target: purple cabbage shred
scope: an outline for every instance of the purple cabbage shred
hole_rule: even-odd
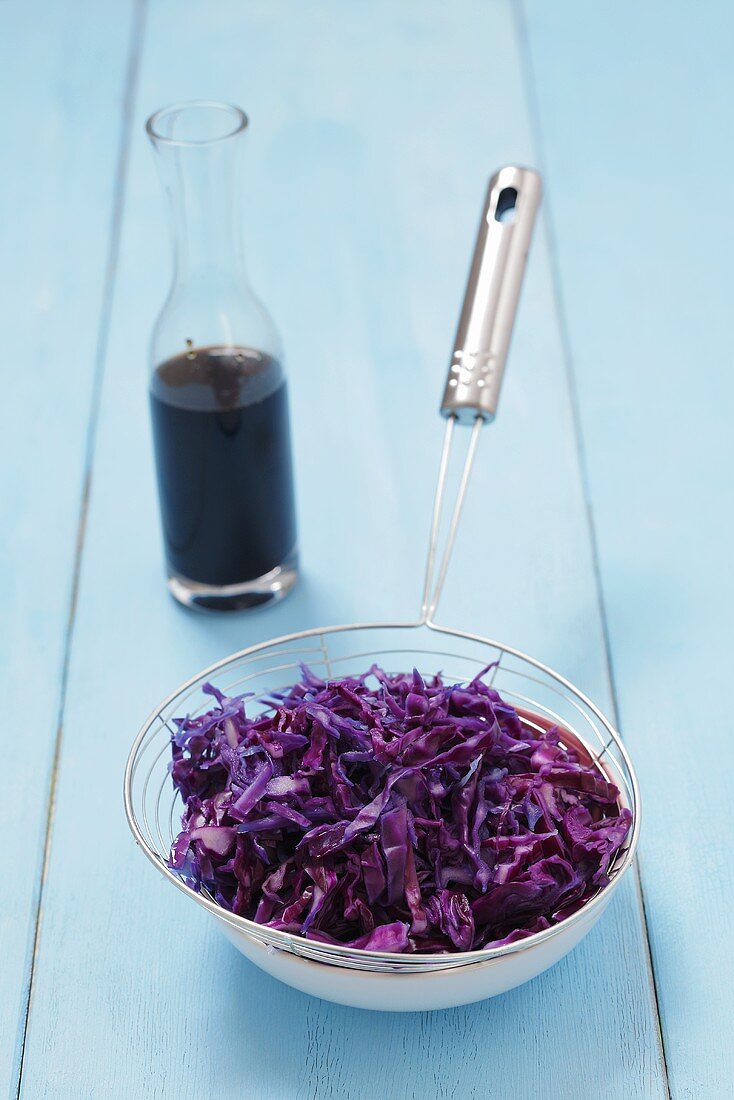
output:
[[[552,926],[575,911],[607,884],[610,866],[630,831],[632,813],[620,805],[619,790],[566,731],[512,707],[479,676],[468,684],[445,684],[440,675],[424,680],[419,673],[391,675],[374,666],[362,676],[323,681],[304,666],[300,682],[270,699],[268,711],[248,717],[245,696],[227,697],[211,685],[204,687],[216,703],[205,715],[177,720],[172,746],[171,776],[185,803],[181,830],[171,849],[170,864],[194,890],[206,889],[222,907],[259,923],[322,942],[390,952],[457,952],[510,943]]]

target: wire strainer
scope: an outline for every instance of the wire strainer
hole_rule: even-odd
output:
[[[632,861],[639,834],[639,790],[633,768],[619,736],[598,708],[566,679],[522,652],[481,636],[438,625],[435,620],[482,426],[494,417],[533,225],[542,189],[538,173],[526,168],[504,167],[490,180],[441,409],[447,419],[435,495],[421,610],[417,621],[349,624],[306,630],[254,645],[215,664],[188,681],[156,707],[137,736],[127,764],[124,788],[126,814],[136,840],[161,874],[221,921],[227,934],[246,955],[287,982],[332,999],[368,1007],[421,1008],[468,1002],[501,990],[497,987],[476,994],[427,995],[425,985],[404,1004],[385,1003],[385,994],[359,996],[351,992],[335,993],[324,980],[285,971],[275,959],[324,964],[318,971],[336,973],[337,968],[377,975],[409,976],[469,971],[513,957],[534,957],[537,962],[515,967],[514,976],[501,979],[503,989],[535,975],[571,948],[591,926]],[[168,864],[171,843],[178,832],[183,804],[169,777],[170,745],[174,716],[201,714],[210,704],[200,687],[209,680],[226,694],[253,692],[247,712],[268,711],[266,699],[297,680],[302,661],[324,678],[362,674],[374,661],[390,673],[416,668],[427,677],[440,670],[447,682],[468,681],[488,665],[494,666],[487,680],[517,709],[523,723],[535,731],[558,725],[567,744],[571,743],[619,787],[621,802],[633,811],[632,831],[610,868],[609,882],[577,912],[550,928],[505,946],[448,954],[396,954],[321,943],[260,925],[222,909],[206,891],[194,892]],[[469,444],[440,554],[439,547],[450,455],[458,426],[470,425]]]

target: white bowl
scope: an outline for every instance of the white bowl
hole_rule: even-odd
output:
[[[303,992],[338,1004],[365,1009],[399,1012],[427,1011],[471,1004],[505,992],[541,974],[572,950],[596,923],[610,900],[612,890],[607,890],[602,904],[589,911],[581,910],[581,919],[574,923],[564,922],[553,937],[535,944],[523,942],[522,949],[482,961],[424,973],[373,972],[326,964],[263,944],[222,918],[216,918],[227,939],[251,962],[278,980]]]

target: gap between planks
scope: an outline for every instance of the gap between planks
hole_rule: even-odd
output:
[[[147,0],[134,0],[122,98],[120,135],[110,222],[108,255],[106,259],[100,319],[95,353],[85,447],[84,470],[72,574],[72,582],[64,640],[56,728],[47,793],[47,811],[40,874],[35,899],[26,995],[19,1023],[19,1040],[10,1095],[21,1096],[27,1036],[32,1006],[33,988],[41,934],[44,890],[49,867],[58,777],[62,750],[64,715],[79,591],[87,518],[92,482],[92,473],[102,388],[119,251],[133,118],[145,25]]]
[[[546,189],[546,209],[543,220],[551,271],[552,288],[568,387],[574,436],[591,550],[592,566],[602,633],[605,666],[611,699],[613,723],[616,729],[620,729],[620,711],[600,562],[600,557],[585,448],[578,388],[572,356],[568,318],[563,295],[550,198],[550,189]],[[533,141],[544,182],[546,178],[541,119],[527,23],[523,0],[511,0],[511,4]],[[638,858],[632,862],[636,896],[644,934],[646,965],[652,1000],[655,1011],[658,1052],[663,1074],[663,1082],[667,1097],[671,1100],[671,1094],[657,982],[652,954],[648,921],[648,913]]]

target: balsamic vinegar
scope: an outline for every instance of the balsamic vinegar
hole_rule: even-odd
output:
[[[168,566],[183,579],[211,586],[235,585],[260,577],[282,564],[295,547],[296,531],[290,448],[287,390],[284,374],[278,360],[246,348],[204,347],[167,360],[156,367],[151,377],[150,393],[157,472]]]

